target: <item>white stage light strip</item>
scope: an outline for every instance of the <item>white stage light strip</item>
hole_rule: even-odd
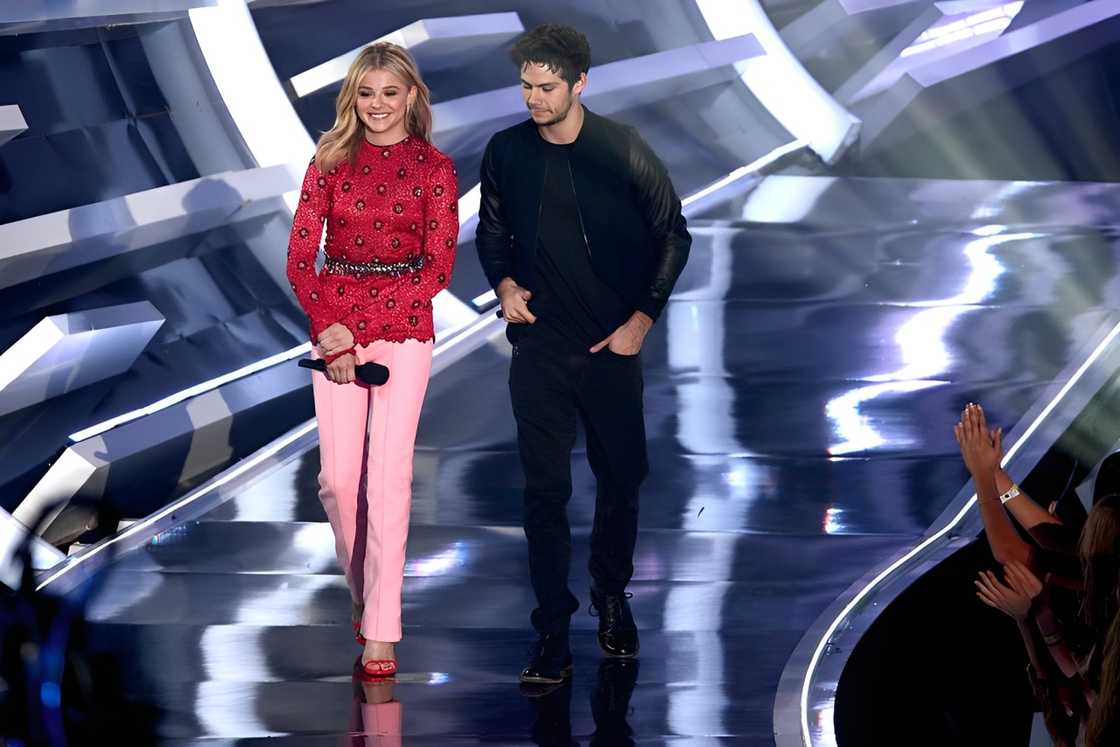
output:
[[[997,35],[1010,25],[1023,6],[1023,0],[1019,0],[971,15],[959,20],[934,25],[920,35],[915,42],[901,52],[900,57],[908,57],[964,40],[989,34]]]
[[[494,290],[490,290],[473,299],[472,304],[476,307],[482,307],[497,300],[496,294]]]
[[[101,434],[123,424],[157,412],[185,400],[213,390],[234,381],[253,374],[272,366],[310,352],[312,345],[308,342],[299,346],[274,355],[218,377],[183,390],[162,399],[152,404],[115,417],[75,433],[69,437],[71,444],[76,443]]]
[[[734,65],[743,82],[783,127],[796,138],[805,142],[827,163],[835,163],[858,136],[860,121],[842,106],[810,75],[787,47],[757,0],[696,0],[696,5],[715,39],[720,40],[752,33],[765,51],[763,55],[739,62]]]
[[[813,674],[828,643],[840,625],[854,610],[867,595],[885,579],[925,549],[953,530],[976,503],[978,497],[974,493],[954,518],[944,527],[921,543],[881,572],[853,597],[829,625],[815,648],[804,677],[800,699],[802,742],[808,747],[812,745],[809,717],[809,697]],[[1000,465],[1006,465],[1082,377],[1088,369],[1120,334],[1120,322],[1112,329],[1059,391],[1015,442],[1006,452]]]
[[[699,200],[724,188],[738,180],[751,175],[788,154],[806,146],[806,142],[802,140],[795,140],[773,150],[769,153],[750,163],[735,170],[708,186],[696,192],[682,200],[682,208],[686,208]]]

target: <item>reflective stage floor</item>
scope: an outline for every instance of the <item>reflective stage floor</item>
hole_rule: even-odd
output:
[[[604,663],[595,643],[595,620],[586,613],[586,560],[594,488],[581,445],[573,459],[574,589],[585,605],[574,619],[575,676],[572,684],[545,697],[523,697],[516,679],[532,636],[514,427],[506,387],[509,351],[503,339],[480,348],[433,379],[419,435],[399,674],[395,686],[354,686],[349,673],[359,650],[350,637],[348,595],[333,558],[333,541],[316,497],[317,449],[273,471],[198,521],[180,526],[125,557],[110,571],[91,609],[97,645],[117,652],[130,691],[158,706],[162,744],[374,744],[702,744],[771,745],[774,696],[784,664],[806,629],[835,597],[867,571],[915,542],[966,480],[950,429],[966,401],[983,402],[995,423],[1010,427],[1077,356],[1084,341],[1120,307],[1114,233],[1104,226],[1018,228],[973,220],[924,219],[917,204],[914,219],[878,223],[809,212],[791,224],[693,221],[695,244],[688,268],[643,353],[652,472],[644,490],[632,601],[643,639],[639,662]]]

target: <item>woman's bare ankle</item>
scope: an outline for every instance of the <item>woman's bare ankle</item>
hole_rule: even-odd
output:
[[[363,660],[366,661],[376,659],[387,660],[391,660],[395,658],[394,643],[367,640],[363,653]]]

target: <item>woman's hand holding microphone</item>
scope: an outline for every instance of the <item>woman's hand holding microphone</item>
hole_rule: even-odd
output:
[[[325,359],[354,347],[354,337],[350,330],[343,324],[336,322],[320,333],[317,346],[319,354]],[[347,384],[355,381],[356,356],[352,353],[348,353],[327,364],[326,376],[331,381],[337,384]]]

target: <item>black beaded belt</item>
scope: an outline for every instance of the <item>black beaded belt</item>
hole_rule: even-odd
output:
[[[385,263],[377,261],[364,263],[356,263],[327,257],[324,268],[327,273],[334,274],[343,274],[355,276],[370,275],[382,275],[398,277],[411,272],[416,272],[424,267],[424,254],[416,254],[397,262]]]

